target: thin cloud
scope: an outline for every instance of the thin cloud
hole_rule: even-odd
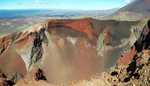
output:
[[[124,0],[127,2],[125,3],[130,3],[136,0]]]

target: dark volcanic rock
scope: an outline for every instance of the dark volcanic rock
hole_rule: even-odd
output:
[[[150,19],[147,24],[143,30],[139,38],[135,43],[134,45],[138,53],[139,52],[140,52],[144,49],[149,49],[150,47]]]
[[[39,68],[35,74],[35,80],[39,81],[40,80],[47,80],[45,76],[44,75],[43,71],[40,69]]]

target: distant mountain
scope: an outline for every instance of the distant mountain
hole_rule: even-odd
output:
[[[111,14],[115,12],[116,10],[117,9],[105,10],[91,10],[87,11],[83,10],[60,10],[56,9],[58,10],[0,10],[0,19],[9,19],[20,18],[35,17],[52,17],[57,18],[55,17],[62,18],[66,18],[77,17],[84,16],[89,17],[102,16],[106,16]]]
[[[136,0],[131,3],[120,9],[114,14],[113,13],[113,17],[123,19],[133,19],[133,20],[137,19],[138,21],[138,19],[147,18],[148,17],[149,19],[150,15],[150,0]]]
[[[124,7],[119,10],[120,11],[127,11],[139,13],[143,13],[143,15],[145,15],[150,14],[150,0],[135,0],[135,1]]]

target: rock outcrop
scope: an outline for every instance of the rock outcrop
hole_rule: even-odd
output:
[[[47,29],[43,28],[40,28],[42,29],[38,32],[35,32],[31,34],[34,36],[32,49],[31,52],[30,59],[29,70],[32,65],[37,63],[42,57],[43,53],[43,49],[42,44],[43,42],[48,43],[48,40],[45,34],[45,30]]]
[[[140,36],[136,36],[139,37],[137,39],[129,51],[128,51],[122,55],[121,54],[121,58],[118,60],[118,64],[129,64],[130,62],[136,54],[136,53],[141,52],[143,51],[141,50],[148,49],[149,49],[150,41],[150,28],[149,30],[150,26],[150,22],[149,20],[145,26],[144,25],[142,32],[138,35]]]

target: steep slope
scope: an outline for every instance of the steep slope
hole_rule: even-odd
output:
[[[150,14],[150,1],[148,0],[134,0],[134,1],[130,3],[124,7],[118,10],[113,16],[113,17],[118,19],[121,18],[119,19],[132,20],[139,20],[145,18],[149,18]]]

